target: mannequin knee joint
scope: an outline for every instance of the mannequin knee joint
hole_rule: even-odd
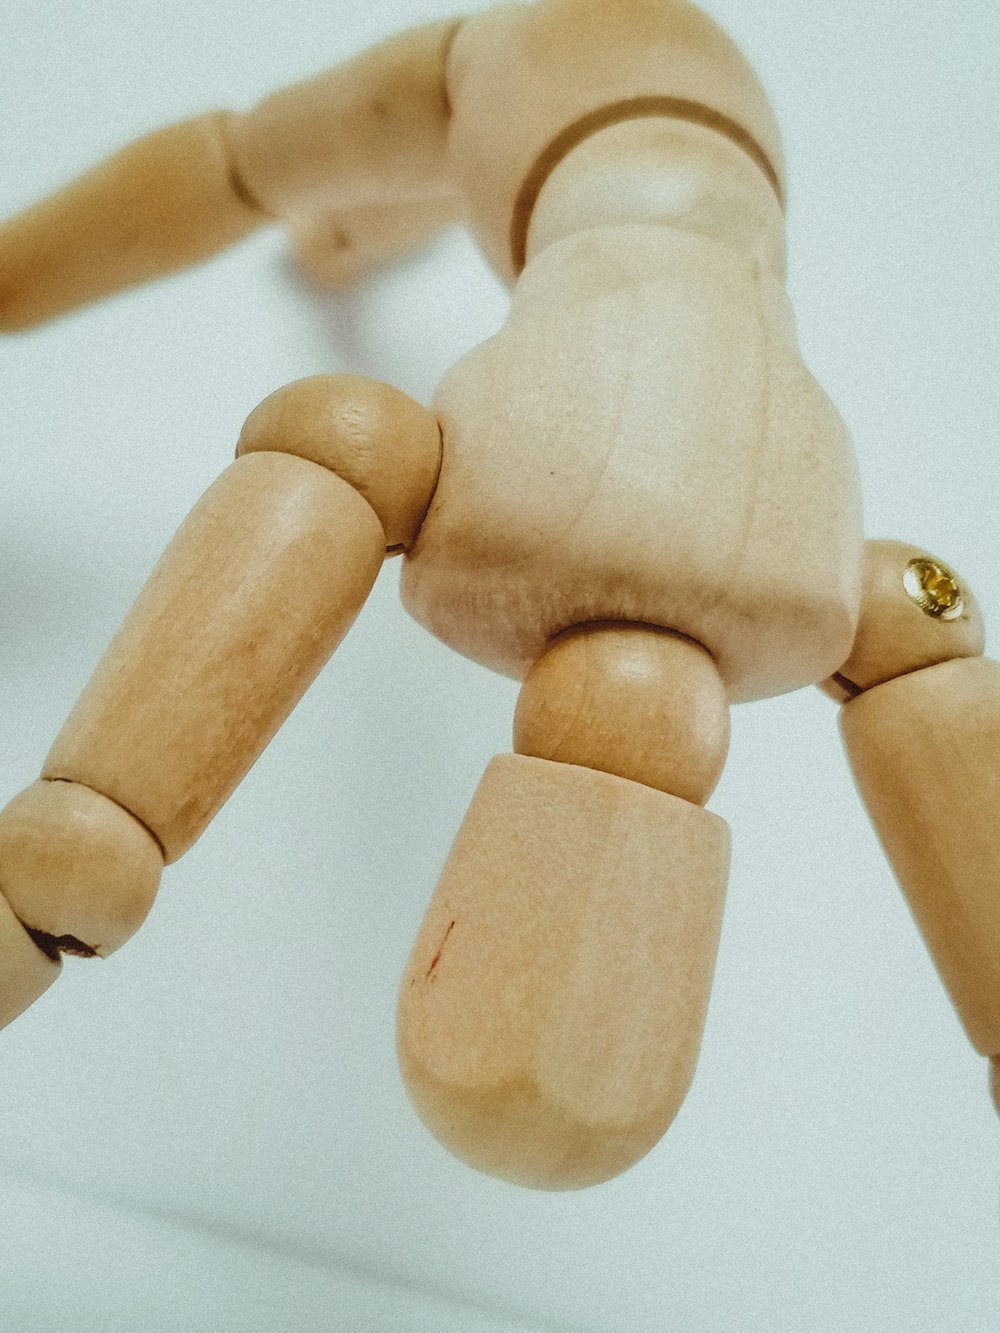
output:
[[[340,374],[309,377],[286,385],[267,397],[248,417],[238,443],[237,456],[262,450],[294,454],[331,470],[354,487],[371,505],[385,529],[388,550],[407,549],[414,541],[433,494],[440,464],[441,440],[437,420],[431,412],[391,386],[358,376]]]

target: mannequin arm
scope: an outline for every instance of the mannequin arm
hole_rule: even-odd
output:
[[[316,78],[273,95],[245,115],[214,112],[154,132],[130,144],[64,188],[0,227],[0,333],[25,329],[110,294],[196,264],[236,243],[265,222],[446,194],[443,169],[448,112],[444,89],[444,61],[456,24],[443,23],[405,33]]]

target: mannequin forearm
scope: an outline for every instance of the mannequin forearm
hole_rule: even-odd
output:
[[[199,263],[243,238],[268,219],[246,196],[233,173],[226,140],[226,114],[217,111],[151,133],[124,148],[54,194],[0,227],[0,331],[25,329],[117,291]]]

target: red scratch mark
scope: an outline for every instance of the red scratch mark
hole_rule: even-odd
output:
[[[441,958],[445,944],[450,934],[456,923],[453,919],[448,927],[440,946],[429,967],[425,975],[429,979],[434,972]]]

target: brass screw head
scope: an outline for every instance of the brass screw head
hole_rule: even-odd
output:
[[[909,560],[903,575],[903,586],[910,599],[919,606],[924,613],[938,620],[951,621],[960,617],[965,609],[965,600],[957,578],[947,567],[929,558],[923,557]]]

